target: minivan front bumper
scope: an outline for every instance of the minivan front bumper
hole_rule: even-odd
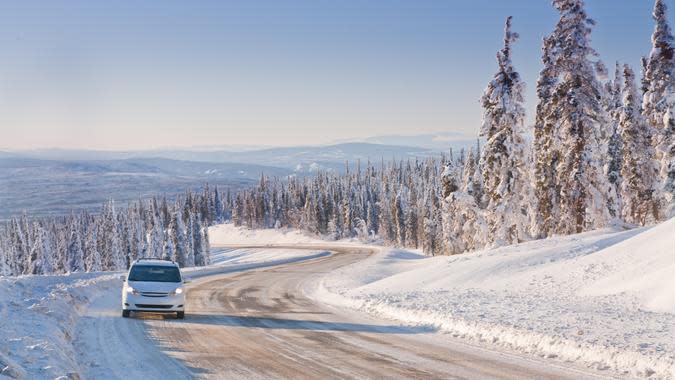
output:
[[[137,295],[133,294],[126,294],[123,299],[122,309],[132,311],[167,312],[171,312],[184,311],[184,307],[185,299],[184,295],[170,295],[158,297],[154,296],[151,297],[140,294]]]

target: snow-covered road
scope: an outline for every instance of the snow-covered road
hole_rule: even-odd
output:
[[[430,328],[405,326],[330,307],[314,301],[306,295],[326,273],[364,259],[377,250],[373,249],[326,246],[322,247],[335,253],[292,264],[205,276],[194,280],[187,289],[187,318],[182,321],[162,316],[145,315],[139,319],[126,320],[118,317],[118,300],[113,296],[101,298],[89,310],[90,318],[84,318],[82,331],[98,332],[97,338],[85,337],[80,354],[86,362],[82,372],[85,378],[243,378],[499,378],[591,378],[595,375],[570,366],[497,352],[440,337]],[[303,250],[311,248],[303,245],[296,250],[301,258]],[[309,253],[316,252],[319,247],[313,244]]]
[[[183,379],[195,377],[195,371],[165,353],[167,347],[148,333],[177,320],[165,320],[166,316],[151,314],[142,314],[130,319],[123,319],[120,315],[120,288],[112,286],[91,302],[82,312],[74,329],[73,346],[76,352],[79,372],[85,379],[141,379],[145,380],[162,379]],[[213,256],[214,266],[202,268],[191,268],[184,271],[185,278],[193,280],[218,275],[292,263],[326,256],[328,252],[299,250],[270,249],[263,251],[255,249],[216,249]]]
[[[84,379],[127,379],[134,378],[147,380],[176,379],[184,379],[192,377],[191,373],[186,367],[158,349],[157,344],[148,335],[146,321],[139,319],[123,319],[120,315],[120,296],[117,292],[109,291],[92,303],[87,309],[76,327],[77,334],[74,343],[78,356],[78,360]]]
[[[612,268],[627,268],[647,277],[649,267],[668,268],[668,255],[656,255],[669,252],[652,246],[647,268],[631,263],[631,252],[670,234],[669,224],[645,231],[603,232],[525,244],[521,246],[457,257],[425,258],[414,253],[351,242],[330,243],[274,231],[232,233],[230,226],[214,227],[227,233],[213,235],[216,243],[212,256],[214,265],[184,270],[189,279],[186,320],[144,313],[132,319],[121,319],[119,306],[121,282],[117,273],[92,273],[61,276],[30,276],[0,279],[0,315],[13,318],[0,318],[0,374],[21,378],[57,378],[61,376],[114,379],[235,378],[587,378],[609,377],[616,373],[610,366],[592,365],[580,355],[577,360],[520,348],[531,347],[534,335],[549,346],[570,337],[544,334],[550,329],[569,325],[570,314],[582,318],[573,324],[585,330],[575,347],[582,350],[589,339],[598,340],[592,326],[625,323],[620,329],[627,343],[654,340],[663,353],[653,369],[668,363],[670,327],[664,322],[658,334],[628,334],[636,323],[629,323],[635,313],[647,315],[649,324],[640,321],[643,332],[670,313],[646,313],[639,306],[631,310],[628,304],[616,315],[581,307],[593,299],[572,295],[559,299],[571,285],[604,293],[615,291],[614,286],[593,287],[598,278],[638,277]],[[524,300],[540,301],[532,312],[518,307],[511,297],[504,301],[475,291],[482,286],[504,287],[505,283]],[[541,277],[549,281],[562,275],[560,286],[543,295],[535,280]],[[467,324],[478,318],[481,322],[463,334],[456,333],[457,320],[466,314]],[[624,346],[609,334],[604,358]],[[595,268],[608,259],[601,274],[591,277],[584,268]],[[647,301],[662,298],[657,291],[644,292]],[[649,378],[668,378],[668,371],[657,370]],[[527,329],[513,329],[512,318],[518,318]],[[623,379],[646,371],[623,371]],[[562,306],[571,312],[552,318]],[[510,335],[493,336],[506,327]],[[581,272],[583,281],[568,279]],[[490,310],[501,311],[493,319]],[[467,312],[482,312],[476,318]],[[540,317],[551,310],[551,318]],[[504,341],[522,344],[505,346]]]

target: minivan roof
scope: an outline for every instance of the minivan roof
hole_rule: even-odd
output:
[[[159,259],[149,258],[141,258],[143,259],[138,259],[133,263],[136,264],[148,265],[159,266],[177,266],[176,262]]]

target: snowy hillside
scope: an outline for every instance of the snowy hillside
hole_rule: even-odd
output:
[[[454,336],[565,361],[577,361],[592,367],[658,378],[675,378],[675,282],[672,277],[675,272],[675,218],[653,228],[627,231],[597,231],[455,256],[429,258],[410,252],[386,249],[366,261],[328,274],[312,292],[314,298],[336,305],[349,307],[412,324],[433,325]]]

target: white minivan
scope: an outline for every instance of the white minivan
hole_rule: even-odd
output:
[[[122,317],[129,317],[131,312],[176,313],[178,319],[184,319],[185,292],[183,279],[178,264],[168,261],[157,259],[140,259],[133,262],[125,279],[122,292]]]

